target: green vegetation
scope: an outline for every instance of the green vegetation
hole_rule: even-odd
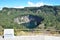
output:
[[[60,6],[51,6],[43,5],[45,6],[37,7],[32,7],[18,8],[9,8],[5,7],[1,10],[0,11],[0,27],[5,28],[3,29],[8,28],[20,29],[24,30],[22,29],[29,29],[27,28],[23,25],[18,24],[14,22],[14,18],[15,18],[21,15],[34,15],[44,18],[43,22],[42,20],[41,23],[35,28],[33,29],[41,29],[41,27],[45,29],[53,28],[52,29],[52,30],[55,29],[56,30],[60,30]],[[43,24],[45,25],[42,25]]]

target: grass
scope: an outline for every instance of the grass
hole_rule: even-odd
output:
[[[32,31],[27,31],[28,29],[24,31],[25,30],[19,29],[15,29],[14,31],[14,35],[16,36],[20,36],[24,35],[22,36],[34,35],[39,35],[43,34],[50,35],[59,35],[59,33],[54,31],[48,31],[50,32],[46,31],[45,32],[43,31],[36,31],[38,30]],[[0,35],[3,35],[4,33],[3,29],[1,32],[0,30]]]

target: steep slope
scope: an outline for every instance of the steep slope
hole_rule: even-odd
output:
[[[37,21],[39,25],[44,24],[45,27],[44,27],[44,29],[47,29],[47,28],[51,27],[57,30],[60,30],[60,6],[47,6],[47,5],[45,5],[40,7],[25,7],[25,8],[7,8],[7,7],[5,7],[2,10],[0,10],[0,26],[4,28],[19,28],[19,29],[24,29],[24,28],[27,28],[24,25],[20,25],[19,23],[14,22],[14,19],[17,18],[16,20],[18,20],[17,22],[19,22],[19,20],[18,19],[19,17],[17,17],[23,15],[25,16],[25,15],[30,15],[31,16],[31,18],[29,18],[29,19],[28,18],[26,19],[27,21],[25,21],[25,19],[24,20],[25,22],[29,22],[29,20],[31,20],[31,18],[34,19],[33,21],[35,22],[37,20]],[[40,19],[37,18],[37,17],[42,17],[44,19],[45,19],[40,22]],[[37,25],[36,28],[38,28],[39,29],[40,26],[39,27]],[[34,17],[32,16],[31,15],[34,15]],[[30,24],[28,23],[29,26]],[[28,19],[28,20],[27,19]],[[25,24],[26,24],[26,23]],[[32,26],[32,25],[31,25]],[[33,27],[34,28],[34,27]]]

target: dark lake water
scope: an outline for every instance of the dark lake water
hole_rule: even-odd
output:
[[[41,23],[42,20],[43,22],[43,18],[41,17],[36,16],[32,15],[28,15],[30,16],[28,17],[30,21],[31,22],[25,23],[23,23],[23,25],[30,29],[35,28]]]

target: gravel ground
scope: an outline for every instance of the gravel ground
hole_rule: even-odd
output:
[[[60,37],[52,36],[43,35],[40,35],[36,36],[16,36],[13,38],[2,38],[0,35],[0,40],[60,40]]]

